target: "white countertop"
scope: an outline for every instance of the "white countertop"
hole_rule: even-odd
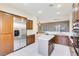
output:
[[[44,35],[44,34],[38,37],[39,40],[43,39],[41,40],[47,40],[47,41],[54,37],[54,35]]]
[[[46,31],[45,34],[49,34],[56,35],[68,36],[76,36],[76,33],[70,32],[56,32],[50,31]]]

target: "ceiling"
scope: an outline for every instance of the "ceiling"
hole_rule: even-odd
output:
[[[60,19],[65,17],[69,17],[70,13],[72,13],[72,3],[6,3],[5,5],[15,8],[23,12],[28,13],[34,16],[35,16],[40,20],[53,19]]]

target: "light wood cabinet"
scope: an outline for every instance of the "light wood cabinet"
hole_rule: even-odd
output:
[[[0,35],[0,55],[5,55],[13,51],[13,36],[14,35],[10,34],[5,35],[7,34],[4,34]]]
[[[19,24],[20,22],[24,22],[25,25],[26,25],[26,18],[25,17],[21,17],[22,16],[14,15],[14,14],[6,13],[6,12],[0,11],[0,55],[6,55],[14,50],[13,26],[14,26],[14,20],[16,20],[15,23],[17,20],[19,20]],[[21,46],[23,46],[21,42]],[[16,19],[13,18],[16,17]],[[25,43],[26,43],[26,40],[25,40]],[[26,28],[25,29],[26,30]],[[25,38],[26,39],[26,37]],[[25,26],[26,27],[26,26]],[[31,27],[31,26],[30,27]],[[22,41],[21,41],[22,42]],[[33,42],[33,41],[32,41]],[[24,43],[23,44],[24,44]],[[26,45],[26,44],[25,45]]]
[[[2,28],[2,33],[12,33],[13,31],[13,16],[9,14],[4,13],[3,15]]]
[[[13,16],[9,14],[2,12],[0,12],[0,55],[5,55],[13,51]]]
[[[2,31],[2,16],[3,16],[2,12],[0,12],[0,34]]]
[[[33,21],[31,20],[27,20],[27,24],[26,25],[28,30],[31,29],[33,29]]]
[[[0,13],[0,33],[12,33],[13,31],[13,16],[9,14],[1,12]]]

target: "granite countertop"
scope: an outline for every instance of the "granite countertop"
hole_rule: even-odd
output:
[[[76,33],[70,32],[57,32],[47,31],[43,34],[48,34],[57,35],[68,36],[77,36]]]

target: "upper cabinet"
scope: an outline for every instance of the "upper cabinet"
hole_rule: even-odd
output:
[[[1,12],[0,13],[0,33],[12,33],[13,31],[13,16],[9,14]]]
[[[27,20],[27,24],[26,25],[28,30],[31,29],[33,29],[33,21],[31,20]]]
[[[73,6],[73,22],[79,21],[79,3],[73,3],[72,8]]]
[[[2,12],[0,12],[0,34],[2,31],[2,16],[3,16]]]

